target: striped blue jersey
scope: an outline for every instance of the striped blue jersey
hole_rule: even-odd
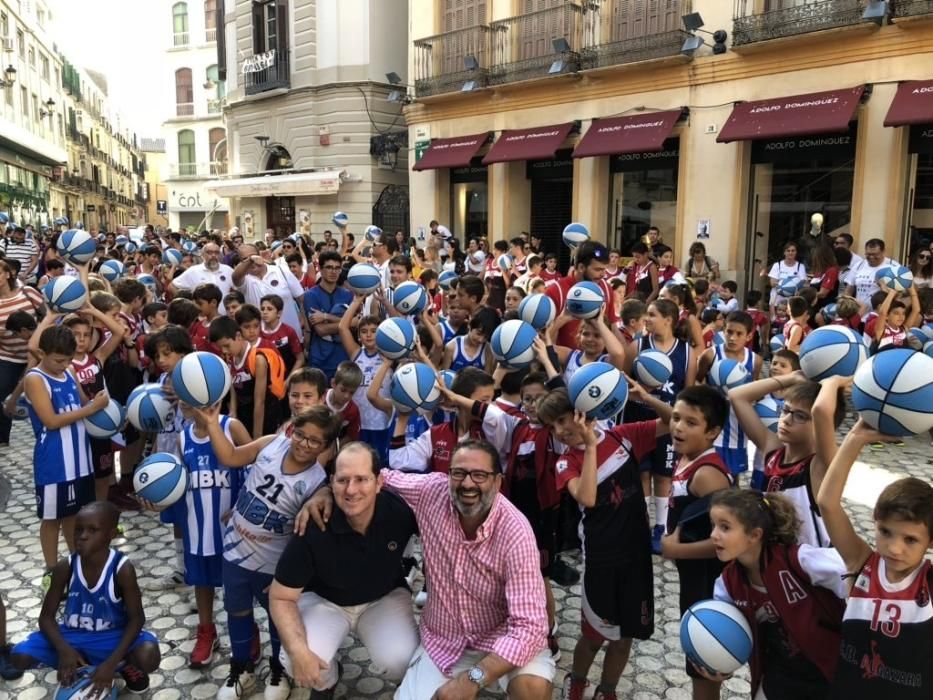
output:
[[[485,352],[487,344],[483,344],[475,356],[471,357],[467,355],[464,348],[465,336],[458,336],[453,339],[454,347],[454,352],[450,369],[455,372],[466,367],[476,367],[480,369],[485,369]]]
[[[155,435],[155,447],[154,451],[171,453],[180,459],[179,438],[189,421],[185,420],[176,402],[169,414],[165,428]],[[164,372],[159,379],[159,384],[164,385],[169,381],[170,375]]]
[[[81,557],[76,553],[71,554],[69,558],[71,573],[63,614],[62,623],[66,628],[87,631],[119,630],[125,627],[127,622],[126,606],[122,598],[117,593],[116,581],[117,573],[127,561],[124,554],[110,548],[108,559],[99,578],[93,586],[89,585],[84,575]]]
[[[723,447],[731,449],[745,449],[747,444],[747,438],[740,426],[730,402],[729,416],[726,424],[714,443],[715,447]],[[749,377],[753,376],[756,354],[752,351],[745,347],[744,351],[745,355],[742,363],[749,373]],[[724,344],[714,347],[715,361],[726,359]]]
[[[563,375],[564,382],[569,386],[569,383],[574,374],[586,364],[589,364],[584,362],[585,354],[583,350],[572,350],[567,359],[566,366]],[[608,362],[608,356],[605,352],[594,361],[603,362]]]
[[[445,319],[440,321],[440,326],[443,336],[443,344],[446,345],[457,336],[461,335],[458,330],[452,327],[447,319]]]
[[[28,412],[35,436],[33,468],[36,487],[71,481],[93,474],[89,440],[82,419],[58,429],[49,429],[41,421],[27,397]],[[63,378],[56,378],[34,367],[25,376],[36,375],[42,378],[49,394],[54,413],[58,415],[78,410],[82,404],[77,382],[71,374],[66,372]]]
[[[180,443],[182,460],[189,472],[189,487],[184,500],[185,510],[182,529],[185,552],[200,556],[213,556],[223,554],[223,533],[222,516],[231,510],[245,476],[243,469],[231,469],[220,464],[213,450],[209,437],[199,438],[194,431],[194,424],[186,425],[181,434]],[[223,415],[218,418],[228,440],[233,442],[230,432],[230,417]]]

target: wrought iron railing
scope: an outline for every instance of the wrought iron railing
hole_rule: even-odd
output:
[[[189,36],[188,32],[176,32],[173,36],[173,43],[174,47],[183,47],[188,46],[189,42]]]
[[[264,69],[243,74],[246,95],[259,94],[273,89],[288,88],[290,84],[289,53],[285,51],[275,51],[274,59],[269,66]]]
[[[918,16],[928,14],[933,14],[933,0],[894,0],[892,8],[892,17],[907,17]]]
[[[732,45],[736,46],[828,29],[842,27],[861,23],[865,5],[864,0],[764,0],[735,0]]]
[[[205,31],[205,39],[208,43],[212,42],[216,42],[217,32],[217,28],[207,28]]]
[[[484,80],[492,62],[490,35],[490,28],[484,24],[420,39],[414,42],[414,69],[416,95],[426,96],[460,89],[466,80]],[[469,56],[475,57],[478,67],[474,71],[466,68],[465,59]]]
[[[609,40],[585,50],[584,63],[586,67],[599,67],[661,58],[678,54],[687,35],[682,28],[682,16],[691,12],[691,0],[671,0],[665,3],[631,2],[616,2],[600,23]]]
[[[194,102],[186,102],[184,103],[176,103],[176,116],[182,117],[185,116],[194,116]]]
[[[225,175],[227,168],[227,161],[217,161],[209,163],[183,163],[171,164],[170,169],[170,173],[171,177],[175,178],[196,177],[205,178],[218,175]]]
[[[207,101],[207,113],[212,115],[221,113],[221,101],[218,99],[211,99]]]

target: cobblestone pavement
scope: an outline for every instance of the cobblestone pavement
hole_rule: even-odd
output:
[[[31,471],[32,436],[26,423],[16,424],[11,447],[0,450],[0,468],[11,481],[11,494],[0,522],[0,593],[7,604],[9,640],[16,643],[35,627],[42,600],[40,581],[43,571],[35,514]],[[151,676],[151,700],[177,700],[183,698],[213,698],[226,675],[228,646],[223,647],[208,670],[188,670],[187,655],[193,647],[197,616],[192,612],[193,594],[189,588],[163,592],[143,591],[148,628],[161,639],[162,662],[160,670]],[[635,644],[628,667],[619,686],[620,698],[689,700],[690,687],[679,642],[678,579],[673,565],[655,558],[657,623],[653,639]],[[933,475],[933,452],[928,437],[909,439],[904,447],[887,446],[881,451],[866,449],[851,478],[846,500],[861,534],[872,533],[871,507],[879,491],[892,480],[908,474],[928,479]],[[122,518],[126,536],[113,543],[132,558],[142,582],[170,573],[173,554],[170,531],[151,514],[129,513]],[[348,638],[342,650],[344,676],[335,695],[339,698],[391,698],[395,688],[370,671],[366,649]],[[554,696],[560,697],[559,685],[570,664],[580,622],[580,587],[555,587],[562,653]],[[56,673],[54,669],[36,669],[14,683],[0,681],[0,700],[38,700],[52,697]],[[725,684],[722,696],[725,700],[748,698],[750,690],[747,667]],[[226,643],[225,614],[218,600],[216,618],[222,643]],[[591,681],[598,681],[601,654],[592,668]],[[258,682],[250,698],[262,698],[262,681]],[[307,698],[307,691],[295,690],[290,697],[297,700]],[[579,565],[579,555],[564,555],[573,565]],[[265,612],[257,610],[260,626],[264,627]],[[268,657],[268,636],[264,634],[264,654]],[[486,693],[486,698],[503,696]]]

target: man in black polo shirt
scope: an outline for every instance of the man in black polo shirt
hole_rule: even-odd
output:
[[[356,633],[369,652],[374,666],[380,668],[387,680],[400,681],[419,643],[411,602],[411,594],[404,580],[402,556],[410,537],[418,532],[413,512],[401,498],[383,489],[377,456],[367,444],[356,441],[341,448],[331,483],[336,507],[325,531],[309,526],[303,536],[294,536],[281,556],[270,592],[270,611],[282,641],[281,661],[287,672],[299,686],[313,688],[311,698],[331,698],[339,678],[336,654],[347,634]]]

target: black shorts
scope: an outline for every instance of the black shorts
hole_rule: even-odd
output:
[[[613,641],[628,638],[645,640],[652,636],[654,629],[654,588],[652,563],[649,552],[647,558],[643,557],[637,561],[630,561],[622,566],[584,566],[581,608],[582,634],[593,641]]]
[[[90,442],[93,468],[95,479],[101,479],[108,478],[114,474],[114,454],[112,448],[112,444],[110,439],[90,438]]]
[[[695,603],[713,598],[714,583],[723,570],[723,563],[716,559],[695,559],[693,560],[677,560],[676,564],[678,571],[680,584],[679,601],[681,617],[687,609]],[[688,675],[693,678],[703,678],[695,670],[688,659],[685,665],[685,669]]]
[[[37,510],[37,514],[40,520],[59,520],[76,515],[81,508],[95,500],[95,487],[93,474],[75,480],[35,487]]]
[[[655,449],[640,463],[639,468],[641,472],[646,472],[650,471],[651,474],[663,477],[671,478],[673,475],[676,458],[670,435],[667,435],[657,438]]]
[[[551,568],[557,554],[556,534],[558,506],[542,510],[538,500],[536,483],[532,480],[525,482],[514,483],[510,489],[509,500],[529,521],[535,536],[540,558],[540,567],[544,577],[549,578],[551,574]]]

